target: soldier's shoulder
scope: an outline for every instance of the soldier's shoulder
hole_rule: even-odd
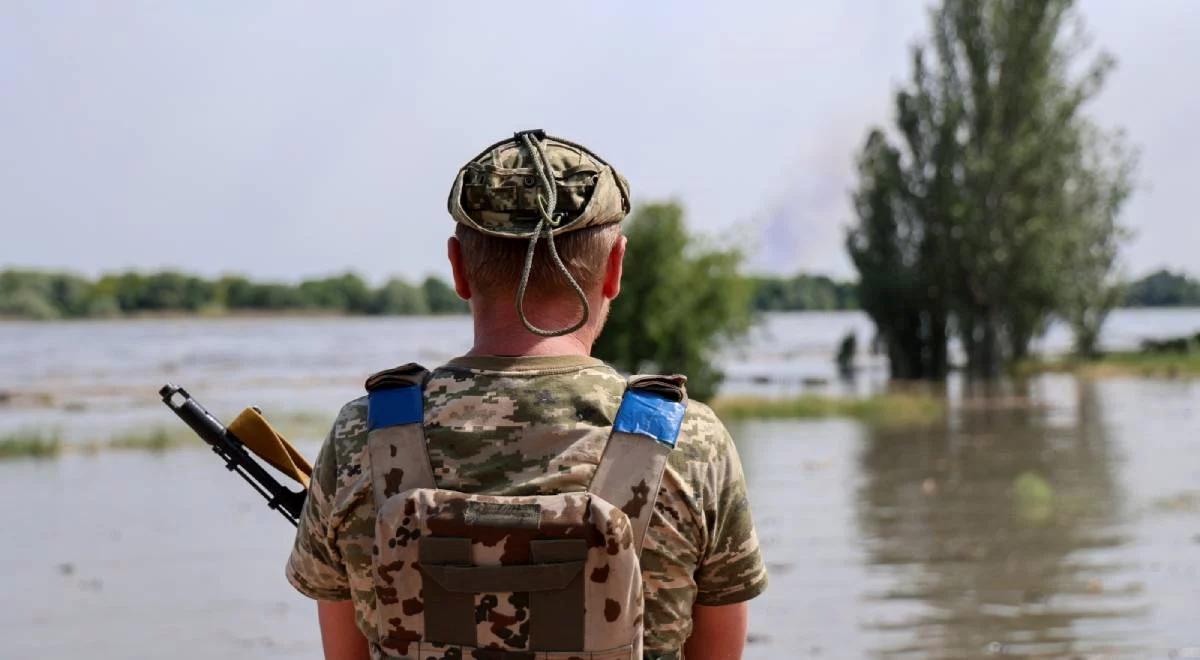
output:
[[[364,395],[351,400],[346,403],[340,408],[335,420],[333,431],[333,437],[340,438],[354,436],[366,431],[368,415],[368,397]]]
[[[330,432],[328,443],[337,456],[339,464],[347,462],[355,455],[359,453],[366,444],[368,427],[368,397],[364,395],[347,402],[340,408]]]
[[[688,400],[676,451],[686,456],[688,460],[709,462],[719,457],[724,453],[729,442],[729,434],[725,426],[710,406],[697,400]]]
[[[357,471],[363,460],[362,456],[367,443],[367,397],[363,396],[350,401],[341,407],[319,452],[314,467],[313,483],[310,488],[310,498],[314,492],[331,499],[339,488],[339,482],[343,476]]]

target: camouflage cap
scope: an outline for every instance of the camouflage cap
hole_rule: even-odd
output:
[[[590,318],[590,304],[585,293],[558,255],[554,240],[555,235],[578,229],[620,222],[630,210],[628,183],[605,161],[581,145],[559,138],[547,136],[543,130],[521,131],[486,149],[459,170],[448,200],[449,212],[456,222],[492,236],[527,240],[529,245],[516,297],[517,313],[526,329],[539,336],[552,337],[568,334],[584,326]],[[534,326],[525,314],[524,303],[537,244],[546,239],[551,259],[574,293],[583,309],[579,319],[567,327],[551,330]]]
[[[500,237],[528,239],[546,233],[555,235],[591,226],[620,222],[631,209],[628,183],[612,166],[583,146],[560,138],[548,136],[541,130],[520,132],[487,148],[459,170],[449,196],[448,207],[453,220],[484,233]],[[545,218],[547,226],[539,227]],[[553,190],[547,185],[552,180]]]

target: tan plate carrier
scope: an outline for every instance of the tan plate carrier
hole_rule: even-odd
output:
[[[374,375],[367,383],[371,477],[377,513],[373,562],[380,642],[372,650],[373,657],[416,660],[475,658],[491,660],[642,660],[643,602],[640,553],[668,456],[675,444],[687,403],[683,376],[631,378],[600,463],[588,491],[536,496],[490,496],[437,489],[423,431],[423,390],[429,372],[413,364]]]

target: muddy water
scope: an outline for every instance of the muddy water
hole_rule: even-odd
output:
[[[964,394],[948,425],[918,430],[874,430],[843,421],[750,423],[737,426],[752,491],[751,497],[774,579],[773,586],[754,607],[752,657],[773,657],[774,650],[791,649],[789,657],[878,657],[957,658],[1005,655],[1020,657],[1200,657],[1200,383],[1118,380],[1090,383],[1057,376],[1041,378],[1018,391]]]
[[[749,658],[967,657],[1200,657],[1200,381],[1123,379],[1084,383],[1068,376],[1050,376],[986,391],[950,383],[951,419],[932,428],[879,430],[846,420],[755,422],[734,425],[773,582],[767,593],[753,602]],[[293,593],[281,577],[291,529],[199,448],[157,454],[133,451],[73,452],[54,460],[0,462],[0,658],[319,658],[312,603]],[[458,319],[282,321],[169,321],[102,324],[0,325],[0,388],[11,395],[0,411],[0,432],[45,425],[59,429],[68,442],[106,436],[132,427],[173,422],[151,395],[163,379],[179,380],[223,415],[253,400],[272,410],[329,411],[355,394],[363,372],[412,358],[431,364],[452,354],[470,330]],[[876,388],[880,364],[867,361],[858,385],[834,382],[827,349],[848,329],[866,326],[859,315],[792,315],[772,318],[751,343],[727,353],[732,389]],[[1107,340],[1115,346],[1200,327],[1200,312],[1118,315]],[[315,432],[299,442],[311,456],[318,443]]]

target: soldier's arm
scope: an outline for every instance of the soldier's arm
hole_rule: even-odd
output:
[[[353,601],[318,601],[318,614],[325,660],[369,660],[368,642],[356,625]]]
[[[740,658],[745,642],[748,618],[748,601],[765,590],[767,578],[747,498],[745,478],[736,448],[727,430],[712,413],[706,410],[713,434],[718,438],[715,455],[707,463],[707,478],[701,487],[705,495],[705,518],[709,534],[706,547],[695,577],[698,591],[693,608],[693,631],[685,646],[687,660]]]
[[[685,645],[684,657],[688,660],[739,660],[742,656],[747,633],[748,621],[748,603],[744,601],[735,604],[719,606],[709,606],[695,605],[692,611],[693,631]]]
[[[348,406],[343,409],[317,456],[307,498],[302,511],[294,547],[287,566],[287,578],[300,592],[316,601],[324,652],[326,660],[369,660],[367,641],[355,624],[355,614],[345,566],[335,540],[335,525],[331,519],[338,472],[336,444],[339,433],[353,426],[347,420],[353,410]]]

